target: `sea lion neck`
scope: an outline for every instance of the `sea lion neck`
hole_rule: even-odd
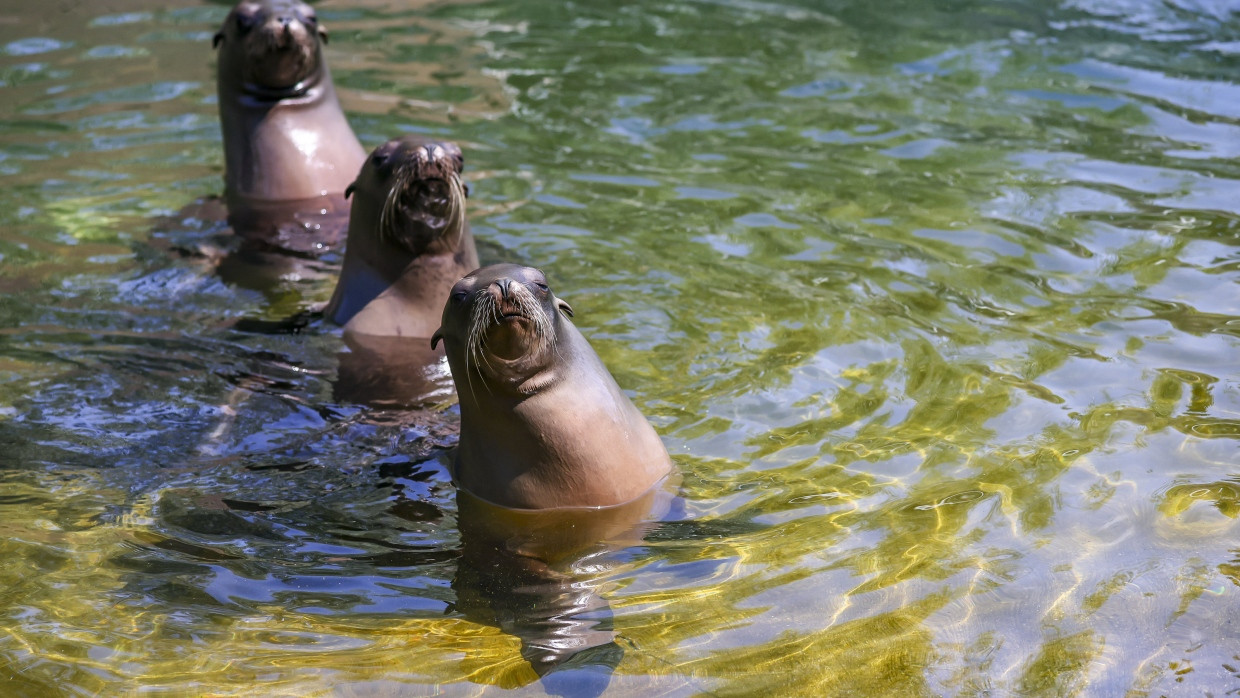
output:
[[[226,196],[231,206],[243,204],[243,198],[263,200],[294,200],[343,193],[366,155],[349,127],[336,98],[329,74],[324,66],[313,84],[294,98],[271,100],[272,92],[256,95],[246,91],[239,85],[221,82],[219,89],[219,109],[224,142]]]
[[[453,234],[453,240],[460,240],[458,246],[450,248],[436,240],[422,250],[415,252],[403,246],[394,244],[378,245],[354,245],[357,250],[352,256],[355,264],[360,262],[368,266],[387,283],[392,285],[403,295],[410,295],[402,286],[414,286],[417,279],[427,273],[427,267],[451,267],[453,272],[444,272],[450,277],[445,281],[449,283],[456,278],[451,276],[461,265],[460,256],[466,252],[470,237],[463,228],[459,234]],[[355,239],[360,239],[365,232],[377,228],[377,222],[373,222],[359,210],[362,205],[355,204],[352,224],[350,230]],[[442,301],[443,289],[436,289],[435,301]]]
[[[539,372],[522,382],[517,389],[520,394],[527,397],[547,393],[563,382],[563,371],[553,366]]]
[[[509,366],[504,364],[521,363],[521,358],[514,362],[506,361],[492,357],[489,361],[491,369],[484,373],[482,368],[470,362],[468,369],[462,369],[467,386],[470,382],[477,386],[476,390],[486,393],[488,403],[501,402],[508,408],[532,398],[549,393],[565,381],[566,372],[553,361],[551,365],[541,367],[531,373],[516,371],[508,371]],[[473,396],[460,395],[462,406]]]
[[[512,381],[508,383],[509,388],[518,401],[547,394],[554,391],[556,387],[562,384],[565,378],[565,370],[553,359],[551,364],[540,369],[531,375]]]
[[[241,82],[236,96],[245,106],[261,108],[265,107],[272,108],[279,106],[296,107],[294,106],[316,104],[324,98],[326,91],[320,88],[322,81],[322,68],[318,68],[308,77],[288,87],[272,88],[250,81]]]
[[[480,379],[490,393],[505,395],[515,404],[531,398],[550,394],[572,376],[573,359],[576,354],[570,343],[561,342],[551,349],[546,356],[523,356],[510,360],[499,359],[493,356],[489,360],[489,370],[483,374],[481,367],[470,366],[474,379]]]

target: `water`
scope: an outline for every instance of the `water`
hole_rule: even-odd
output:
[[[663,526],[582,560],[569,581],[479,578],[443,462],[457,423],[453,408],[380,412],[334,398],[339,332],[317,324],[294,336],[237,330],[236,319],[279,319],[331,294],[331,277],[288,278],[271,289],[245,289],[167,251],[168,243],[211,235],[216,223],[161,218],[223,187],[210,40],[228,5],[113,0],[103,3],[11,3],[0,10],[0,498],[0,672],[5,694],[466,695],[500,687],[526,694],[733,695],[1219,694],[1240,688],[1240,198],[1240,13],[1224,1],[880,2],[460,3],[321,2],[340,99],[367,148],[408,130],[455,140],[465,149],[474,230],[485,261],[513,260],[543,267],[604,360],[663,436],[684,478]],[[557,594],[616,635],[593,663],[540,679],[522,653],[533,618],[503,586],[526,583],[535,607]]]

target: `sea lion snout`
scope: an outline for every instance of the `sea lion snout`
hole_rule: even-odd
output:
[[[539,305],[538,300],[524,285],[510,278],[502,278],[493,282],[485,291],[491,294],[494,302],[491,319],[497,324],[514,323],[524,326],[530,326],[537,330],[542,330],[545,323],[536,323],[537,319],[543,312]]]
[[[554,316],[543,305],[544,300],[530,288],[532,284],[506,276],[499,276],[486,282],[480,293],[475,294],[473,306],[469,313],[468,348],[472,359],[483,362],[484,351],[490,358],[484,367],[480,362],[476,367],[486,370],[493,379],[505,374],[521,376],[536,370],[543,362],[555,339]]]
[[[402,146],[411,148],[407,156],[414,178],[422,180],[447,180],[459,176],[463,166],[463,159],[459,147],[451,143],[430,141],[426,142],[412,139],[402,142]]]
[[[314,44],[314,33],[311,29],[312,21],[293,11],[286,11],[269,15],[259,28],[259,34],[267,50],[284,51],[293,49],[302,43]]]
[[[256,2],[240,2],[230,13],[213,42],[217,48],[224,46],[220,64],[222,79],[236,81],[243,90],[261,98],[277,99],[302,93],[317,82],[317,76],[320,71],[320,42],[326,42],[327,32],[319,26],[313,8],[299,1],[277,0],[261,0]]]
[[[474,310],[475,322],[501,324],[506,320],[524,319],[532,322],[545,313],[535,295],[522,283],[507,276],[492,281],[482,292],[490,297],[480,299]]]
[[[455,369],[481,376],[495,385],[517,385],[540,373],[548,365],[557,336],[557,310],[571,316],[571,309],[551,292],[544,274],[536,269],[513,264],[498,264],[477,269],[459,280],[453,287],[443,311],[442,324],[434,339],[436,343],[441,339],[447,344],[450,357],[459,352],[461,364]]]
[[[453,143],[433,141],[411,135],[393,139],[377,148],[350,190],[382,202],[378,231],[381,240],[392,242],[415,254],[436,250],[440,247],[455,248],[460,241],[464,220],[466,192],[459,175],[463,160],[458,147]]]

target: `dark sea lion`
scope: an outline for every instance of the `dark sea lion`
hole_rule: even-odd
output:
[[[345,119],[320,47],[328,38],[310,6],[296,0],[244,0],[231,11],[213,42],[218,51],[218,100],[226,160],[225,193],[230,225],[242,237],[282,250],[315,257],[339,242],[349,210],[343,193],[365,159],[365,152]]]
[[[345,327],[344,338],[349,351],[341,354],[335,393],[336,399],[382,406],[408,406],[450,397],[453,388],[441,351],[432,350],[426,341],[439,326],[441,312],[454,282],[479,265],[476,248],[465,217],[466,189],[460,177],[464,159],[457,145],[409,135],[391,140],[374,150],[348,191],[353,199],[344,262],[334,294],[323,312],[328,319]]]
[[[443,339],[460,402],[461,432],[454,473],[457,484],[480,498],[501,506],[530,509],[612,506],[638,498],[671,471],[670,459],[656,432],[620,389],[591,347],[569,319],[571,308],[552,293],[541,270],[502,263],[478,269],[456,283],[443,310],[442,325],[431,345]]]

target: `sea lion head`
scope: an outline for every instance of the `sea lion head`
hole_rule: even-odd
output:
[[[419,136],[405,135],[388,141],[374,150],[360,171],[357,180],[346,189],[345,195],[354,197],[352,206],[355,217],[363,211],[378,212],[378,222],[369,227],[376,230],[381,245],[393,246],[414,256],[447,252],[457,249],[464,236],[467,189],[460,177],[463,166],[462,151],[453,143],[430,140]]]
[[[523,393],[535,392],[555,379],[555,364],[561,357],[557,342],[563,326],[560,313],[572,317],[572,308],[552,292],[541,270],[513,264],[497,264],[475,270],[454,285],[444,309],[441,328],[432,339],[432,348],[442,339],[454,372],[463,370],[468,384],[477,376],[489,387],[511,386]]]
[[[221,83],[228,83],[253,96],[275,100],[303,94],[318,82],[322,71],[321,44],[327,41],[327,32],[319,25],[313,8],[298,0],[242,0],[229,14],[213,42],[216,48],[222,47],[219,66]]]

